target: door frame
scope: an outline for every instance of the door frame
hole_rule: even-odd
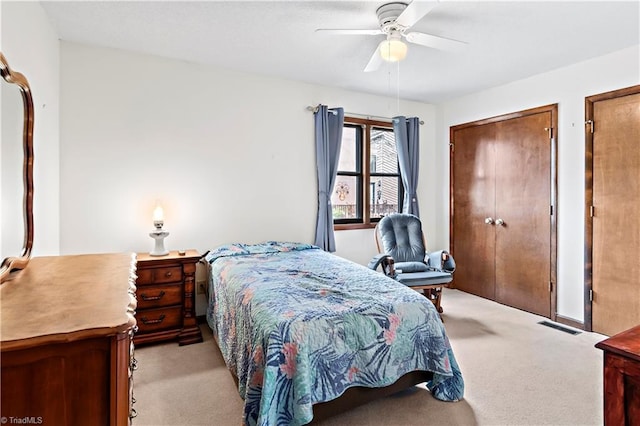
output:
[[[594,106],[596,102],[632,95],[640,93],[640,85],[633,86],[585,97],[585,194],[584,217],[585,228],[584,241],[584,291],[583,295],[584,303],[584,327],[585,331],[592,332],[592,298],[593,282],[592,278],[593,266],[593,218],[591,214],[591,207],[593,203],[593,144]]]
[[[501,115],[453,126],[450,126],[449,143],[450,152],[449,165],[449,241],[451,253],[455,257],[453,220],[454,214],[454,154],[455,150],[454,133],[458,130],[527,116],[547,112],[551,113],[550,144],[550,184],[550,272],[549,276],[550,282],[550,319],[573,326],[577,325],[573,321],[557,316],[557,231],[558,199],[557,194],[558,188],[557,181],[558,125],[558,104],[556,103]],[[451,287],[455,288],[455,278]]]

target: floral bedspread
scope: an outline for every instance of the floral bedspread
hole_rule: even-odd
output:
[[[245,401],[244,423],[250,425],[299,425],[309,423],[313,418],[312,404],[336,399],[348,388],[353,386],[380,387],[390,385],[403,375],[414,370],[434,371],[434,378],[428,385],[434,397],[442,400],[453,401],[463,398],[464,383],[442,323],[432,303],[420,294],[379,273],[306,244],[294,243],[268,242],[254,245],[236,244],[219,247],[208,254],[212,276],[207,321],[216,335],[225,363],[239,378],[239,393]]]

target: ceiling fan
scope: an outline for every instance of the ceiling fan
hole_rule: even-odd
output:
[[[386,35],[386,39],[379,44],[365,68],[365,73],[377,70],[384,60],[391,62],[399,61],[405,58],[407,51],[407,45],[401,40],[404,38],[411,43],[442,50],[457,50],[467,44],[463,42],[420,32],[406,32],[410,28],[430,12],[437,5],[438,0],[425,1],[421,0],[415,0],[410,3],[394,2],[384,4],[378,8],[376,12],[380,27],[379,29],[317,29],[316,32],[343,35]]]

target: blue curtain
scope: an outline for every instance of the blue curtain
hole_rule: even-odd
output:
[[[316,229],[315,244],[326,251],[336,252],[333,226],[333,219],[331,199],[331,195],[336,178],[344,120],[344,108],[334,108],[330,109],[324,105],[319,105],[314,116],[315,128],[316,158],[318,182],[318,212]]]
[[[396,142],[399,166],[405,192],[404,196],[402,212],[412,214],[419,217],[419,210],[417,196],[417,187],[419,172],[419,119],[416,117],[407,118],[403,116],[399,116],[393,118],[393,126]]]

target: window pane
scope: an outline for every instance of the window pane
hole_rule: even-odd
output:
[[[358,128],[345,126],[343,128],[341,150],[339,156],[338,171],[358,172],[358,167],[357,132]]]
[[[358,197],[357,178],[354,176],[337,175],[334,190],[331,196],[331,200],[333,207],[333,219],[352,219],[359,218],[357,205],[356,205]]]
[[[370,161],[372,173],[398,173],[398,163],[396,147],[394,134],[392,130],[386,129],[372,128],[371,133]]]
[[[397,212],[402,208],[398,206],[401,184],[398,177],[386,177],[377,176],[371,177],[370,184],[370,191],[371,195],[370,206],[370,218],[378,218],[391,213]]]

